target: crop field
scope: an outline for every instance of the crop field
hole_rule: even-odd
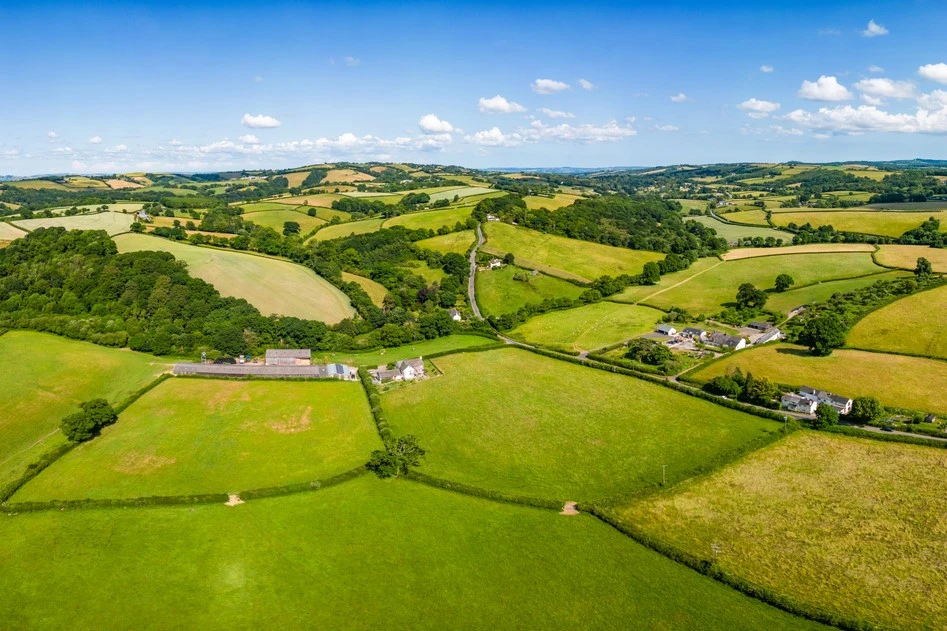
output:
[[[719,257],[727,261],[758,257],[794,254],[835,253],[858,252],[875,252],[875,245],[861,243],[828,243],[822,244],[789,245],[777,248],[737,248],[724,253]]]
[[[330,193],[319,193],[321,194],[306,195],[302,196],[282,197],[278,198],[278,203],[282,203],[292,205],[303,205],[330,208],[333,201],[336,201],[342,198],[342,195]]]
[[[52,227],[63,227],[69,230],[103,230],[112,235],[128,232],[133,221],[133,215],[114,212],[104,212],[88,215],[60,216],[48,218],[42,218],[19,220],[15,222],[15,226],[31,231],[41,228]]]
[[[886,203],[868,204],[863,208],[877,210],[908,211],[938,211],[947,210],[947,202],[943,201],[929,201],[925,202]]]
[[[808,212],[784,213],[774,214],[773,220],[776,224],[785,226],[792,222],[800,226],[808,223],[815,227],[829,225],[837,230],[893,237],[897,237],[910,230],[919,226],[930,217],[938,218],[943,226],[947,223],[947,211],[928,212],[878,211],[812,211]]]
[[[906,276],[907,272],[891,271],[850,279],[823,282],[784,292],[775,292],[770,294],[766,306],[768,310],[787,314],[792,310],[798,307],[825,301],[836,293],[844,293],[868,286],[876,282],[893,280]]]
[[[141,188],[143,185],[137,182],[131,182],[126,180],[118,179],[109,179],[105,181],[109,188],[117,190],[124,189],[130,189]]]
[[[387,295],[388,291],[384,286],[368,278],[346,272],[342,272],[342,277],[345,282],[354,282],[361,286],[369,296],[374,304],[379,307],[383,305],[384,297]]]
[[[932,248],[925,246],[897,245],[880,245],[875,258],[880,264],[912,270],[916,267],[917,259],[922,257],[928,259],[931,263],[934,271],[943,273],[947,272],[947,249]]]
[[[475,279],[477,300],[485,315],[500,315],[514,312],[524,305],[531,303],[539,303],[546,299],[564,298],[577,299],[586,289],[560,279],[542,274],[533,275],[529,271],[511,265],[498,269],[478,272]],[[514,280],[516,274],[520,275],[526,280]]]
[[[435,629],[623,627],[629,619],[647,628],[700,628],[805,630],[817,627],[742,595],[658,555],[588,516],[564,517],[556,513],[473,498],[403,481],[382,481],[364,477],[328,489],[230,507],[219,505],[189,507],[35,513],[0,517],[0,559],[5,577],[0,583],[0,617],[18,627],[141,628],[176,626],[207,629],[258,628],[412,628]],[[116,571],[115,558],[122,559],[121,571]],[[104,541],[111,553],[101,554]]]
[[[263,256],[196,246],[147,235],[127,234],[114,238],[120,252],[154,250],[170,252],[179,260],[184,261],[193,275],[213,285],[222,295],[243,298],[256,307],[265,315],[277,314],[317,320],[333,324],[353,315],[354,311],[347,297],[339,290],[307,268],[285,261]]]
[[[532,195],[524,197],[524,200],[528,209],[533,210],[543,209],[554,210],[571,205],[576,201],[584,198],[580,196],[561,193],[556,193],[551,197]]]
[[[485,225],[484,230],[487,241],[482,249],[490,253],[500,255],[512,252],[518,265],[564,278],[569,278],[589,282],[603,275],[639,274],[646,262],[662,260],[664,255],[654,252],[633,250],[551,235],[499,222],[490,222]]]
[[[260,226],[272,228],[282,235],[284,223],[292,221],[300,224],[301,234],[305,235],[315,228],[325,224],[326,220],[316,217],[310,217],[308,214],[294,210],[272,210],[251,213],[243,216],[245,220],[250,221]]]
[[[84,176],[72,176],[65,178],[66,186],[73,188],[101,188],[99,189],[109,188],[107,184],[102,180],[91,178]]]
[[[382,227],[389,228],[399,225],[409,229],[421,229],[436,230],[444,226],[452,227],[458,222],[462,224],[471,216],[472,208],[464,207],[462,208],[451,208],[409,213],[394,217],[385,221]]]
[[[769,227],[765,210],[759,209],[754,209],[752,210],[742,210],[734,212],[730,212],[720,215],[729,221],[757,226]]]
[[[24,236],[27,234],[24,230],[19,229],[13,225],[7,222],[0,221],[0,241],[11,241]]]
[[[464,255],[476,240],[476,235],[474,230],[464,230],[434,237],[416,242],[419,247],[436,251],[446,254],[452,252]]]
[[[444,337],[414,342],[403,346],[358,353],[340,351],[336,352],[325,352],[319,351],[313,353],[313,361],[318,356],[319,361],[329,362],[339,362],[357,366],[375,367],[405,359],[419,357],[425,357],[432,354],[465,349],[475,347],[488,346],[492,344],[501,345],[499,341],[476,335],[453,334]]]
[[[686,213],[691,210],[698,210],[702,212],[706,209],[708,204],[707,200],[685,199],[674,199],[669,201],[675,201],[681,204],[683,211]]]
[[[686,220],[693,220],[715,230],[717,235],[725,239],[731,244],[742,238],[753,238],[757,237],[766,238],[771,237],[782,240],[784,243],[791,242],[793,235],[788,232],[777,230],[767,227],[756,227],[735,225],[726,223],[713,217],[705,216],[685,217]]]
[[[82,444],[56,462],[14,495],[11,502],[65,499],[142,497],[238,491],[324,479],[366,463],[371,451],[381,446],[361,384],[331,380],[296,381],[177,378],[165,381],[131,405],[113,426],[104,429],[100,438]]]
[[[508,493],[564,500],[583,500],[635,493],[660,481],[665,463],[669,482],[684,479],[698,466],[781,428],[780,424],[732,410],[648,382],[546,358],[522,349],[505,348],[483,352],[451,355],[433,360],[444,375],[383,393],[382,404],[396,433],[414,433],[428,451],[424,471],[429,475]],[[489,393],[489,405],[484,404],[485,393]]]
[[[325,183],[347,183],[373,181],[375,179],[374,176],[349,169],[330,169],[327,173],[323,181]]]
[[[873,195],[871,192],[855,191],[834,191],[823,193],[823,197],[834,197],[846,202],[856,202],[863,203],[868,202]]]
[[[847,345],[854,348],[919,355],[947,359],[947,331],[945,327],[945,315],[947,311],[947,285],[938,288],[907,296],[869,314],[855,325],[848,335]]]
[[[95,398],[105,398],[115,405],[168,369],[169,365],[154,357],[130,351],[113,349],[42,333],[26,331],[11,331],[0,337],[0,355],[4,360],[4,377],[0,381],[0,393],[4,411],[0,418],[0,487],[22,474],[25,467],[46,450],[66,442],[58,427],[62,417],[77,411],[80,403]],[[14,358],[30,358],[19,362]]]
[[[285,177],[288,181],[288,186],[291,188],[300,187],[305,179],[311,174],[311,170],[306,170],[302,171],[299,171],[281,174],[281,177]]]
[[[947,464],[947,450],[802,431],[754,453],[713,474],[625,508],[622,518],[690,553],[709,559],[711,542],[719,544],[718,564],[725,570],[820,609],[889,628],[935,629],[947,627],[947,603],[936,595],[947,589],[947,577],[941,569],[945,550],[943,524],[947,514],[942,498],[942,473]]]
[[[449,190],[441,191],[429,194],[432,203],[433,202],[443,199],[453,200],[456,196],[462,199],[473,196],[482,195],[490,193],[497,193],[496,189],[479,186],[472,186],[470,187],[456,188]]]
[[[751,283],[761,290],[774,288],[776,277],[782,273],[788,273],[794,278],[796,287],[824,281],[856,277],[886,271],[873,263],[870,253],[854,253],[799,254],[780,256],[773,256],[727,261],[662,292],[653,294],[641,302],[663,309],[680,306],[693,314],[714,314],[725,305],[735,302],[737,288],[743,283]]]
[[[508,333],[512,337],[572,352],[594,349],[613,344],[653,330],[664,314],[657,310],[649,307],[611,302],[600,302],[565,310],[549,312],[532,318]]]
[[[835,350],[830,357],[816,357],[809,355],[808,350],[798,346],[771,343],[764,346],[733,354],[689,373],[688,377],[702,383],[738,367],[743,371],[767,377],[777,383],[795,386],[807,385],[853,398],[859,396],[873,396],[889,406],[937,413],[942,416],[947,414],[947,392],[942,388],[932,388],[931,383],[947,383],[947,361],[846,349]],[[879,378],[886,374],[897,378]]]
[[[381,192],[371,192],[350,191],[343,193],[343,196],[357,198],[369,198],[370,201],[379,202],[390,205],[398,203],[403,197],[405,193],[398,193],[394,194]]]

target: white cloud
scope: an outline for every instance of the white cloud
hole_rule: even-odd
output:
[[[679,131],[679,128],[673,125],[667,124],[665,125],[655,125],[654,128],[659,131],[664,132],[674,132]]]
[[[920,108],[913,114],[907,113],[892,113],[871,105],[862,105],[854,108],[850,105],[838,106],[831,108],[824,107],[815,112],[796,110],[786,115],[786,119],[798,124],[818,131],[840,133],[866,132],[929,133],[934,134],[947,133],[947,92],[938,109]],[[940,96],[926,95],[921,100],[931,105],[938,105]]]
[[[497,113],[514,113],[525,112],[526,108],[515,102],[509,101],[501,95],[497,95],[489,99],[481,97],[478,102],[479,110],[482,113],[492,114]]]
[[[781,108],[780,103],[752,98],[739,104],[737,107],[747,112],[749,117],[758,119],[767,117],[772,113]]]
[[[72,151],[71,147],[66,146],[64,147],[57,147],[52,151],[55,153],[68,154],[72,153]]]
[[[870,37],[883,36],[889,33],[888,29],[883,26],[878,24],[872,19],[868,23],[866,28],[861,34],[866,37]]]
[[[580,86],[585,90],[591,90],[595,88],[594,84],[587,80],[581,77],[578,82]]]
[[[123,144],[119,144],[105,149],[106,153],[122,153],[127,151],[127,146]]]
[[[547,117],[555,119],[560,118],[566,118],[570,119],[575,117],[574,113],[556,110],[545,107],[537,109],[537,111],[541,112],[547,116]]]
[[[875,97],[868,94],[862,93],[861,97],[864,102],[870,105],[879,106],[884,104],[886,102],[881,98]]]
[[[91,144],[98,144],[102,142],[102,138],[97,135],[92,137],[88,138],[88,143]]]
[[[252,134],[246,134],[239,137],[239,140],[244,143],[253,145],[261,143],[258,137]]]
[[[57,132],[53,131],[48,131],[46,135],[49,143],[57,142],[59,138],[59,134]]]
[[[799,97],[809,100],[826,101],[837,101],[848,100],[852,98],[851,92],[838,82],[837,78],[832,76],[821,75],[817,81],[803,81],[801,88],[797,93]]]
[[[686,101],[688,98],[685,93],[682,92],[675,95],[669,97],[672,102],[678,103]]]
[[[464,140],[470,143],[482,146],[501,146],[508,147],[518,145],[524,140],[519,134],[504,134],[498,127],[494,127],[488,130],[479,131],[472,135],[465,136]]]
[[[250,128],[275,128],[281,125],[280,121],[270,116],[261,114],[255,115],[245,113],[241,120],[241,124]]]
[[[428,114],[421,117],[418,122],[419,127],[425,134],[449,133],[454,131],[454,127],[447,120],[442,120],[433,114]]]
[[[172,146],[182,146],[183,144],[180,140],[176,139],[173,139],[168,143]]]
[[[865,94],[880,98],[893,98],[897,99],[912,98],[916,97],[916,86],[911,81],[897,81],[886,78],[869,78],[855,83],[853,87]]]
[[[772,65],[764,64],[760,66],[760,72],[765,73],[770,73],[774,72],[774,68]]]
[[[638,132],[629,125],[619,125],[615,120],[603,125],[593,125],[589,124],[573,125],[566,123],[547,127],[541,120],[533,120],[528,127],[522,127],[508,134],[496,127],[466,136],[464,141],[484,146],[513,146],[523,143],[535,143],[547,141],[562,142],[572,142],[586,144],[598,142],[614,142],[635,136]]]
[[[877,65],[871,65],[867,68],[868,72],[875,73],[883,73],[885,69]]]
[[[947,84],[947,64],[943,63],[936,63],[934,64],[927,64],[919,67],[918,74],[923,78],[941,83]]]
[[[20,157],[20,151],[15,148],[11,149],[6,149],[0,152],[0,158],[9,159],[14,159]]]
[[[352,56],[346,56],[343,60],[344,64],[349,67],[354,67],[360,65],[361,62],[360,59]]]
[[[569,85],[563,82],[550,79],[536,79],[531,85],[531,89],[538,94],[548,94],[557,93],[569,89]]]
[[[785,128],[779,125],[771,125],[769,129],[774,133],[778,135],[791,136],[800,136],[804,134],[802,130],[795,128]]]

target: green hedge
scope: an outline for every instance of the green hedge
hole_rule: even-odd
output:
[[[450,491],[501,502],[524,505],[537,508],[561,510],[566,500],[551,500],[503,493],[437,478],[415,471],[411,471],[403,477],[420,483]]]
[[[323,489],[334,486],[359,477],[367,472],[366,466],[362,465],[353,469],[326,479],[294,484],[248,490],[238,493],[239,497],[244,500],[257,499],[281,496]]]
[[[100,499],[56,500],[45,502],[20,502],[4,504],[4,509],[10,513],[35,512],[53,510],[67,510],[138,507],[207,504],[228,502],[229,497],[228,493],[202,494],[171,496],[161,496],[130,498]]]
[[[363,368],[358,368],[358,375],[369,401],[372,417],[379,435],[386,446],[394,438],[388,421],[381,406],[381,398],[377,389],[372,381],[371,375]]]
[[[134,403],[138,399],[142,396],[156,387],[164,381],[172,377],[172,374],[168,373],[164,373],[148,384],[133,393],[117,406],[113,408],[116,414],[119,414],[124,411]]]
[[[819,431],[886,442],[893,442],[947,449],[947,441],[941,440],[936,440],[919,436],[908,436],[894,433],[884,432],[876,432],[845,425],[836,425]]]
[[[434,359],[445,356],[457,354],[482,352],[496,349],[507,345],[498,341],[496,343],[451,350],[441,351],[424,356],[425,359]]]
[[[0,489],[0,505],[6,503],[18,490],[44,470],[54,462],[77,446],[76,443],[68,442],[41,455],[37,461],[28,465],[24,473],[17,479]]]

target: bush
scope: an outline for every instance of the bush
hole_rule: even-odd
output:
[[[64,417],[60,426],[63,433],[70,441],[75,443],[87,441],[97,436],[103,427],[113,424],[117,419],[117,414],[105,399],[94,399],[80,404],[81,411]]]

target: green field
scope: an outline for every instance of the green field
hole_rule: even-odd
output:
[[[872,396],[889,406],[937,413],[942,416],[947,414],[947,391],[931,384],[947,383],[947,361],[845,349],[835,350],[830,357],[813,357],[805,349],[787,344],[768,344],[731,355],[687,375],[702,383],[738,367],[757,376],[765,376],[778,383],[796,386],[806,385],[826,390],[849,397]]]
[[[533,274],[529,271],[512,265],[508,265],[499,269],[493,270],[478,271],[475,277],[477,301],[485,316],[512,313],[528,303],[539,303],[546,299],[567,298],[574,300],[584,292],[584,288],[554,277],[543,274]],[[527,280],[514,280],[514,275],[519,275]]]
[[[660,311],[649,307],[611,302],[599,302],[579,307],[546,313],[532,318],[508,333],[511,337],[571,352],[595,349],[614,344],[644,333],[651,332],[664,314]]]
[[[342,277],[345,282],[354,282],[361,286],[366,292],[376,306],[382,306],[384,299],[388,292],[384,286],[368,278],[346,272],[342,272]]]
[[[506,348],[492,351],[452,355],[433,360],[444,375],[382,394],[383,406],[396,433],[416,434],[428,452],[424,472],[431,475],[508,493],[565,500],[582,500],[636,492],[661,481],[662,465],[667,465],[668,481],[684,480],[695,467],[780,428],[779,424],[731,410],[650,383],[546,358],[524,350]]]
[[[682,207],[683,211],[686,213],[691,210],[698,210],[702,212],[708,207],[708,200],[686,199],[674,199],[670,201],[678,202]]]
[[[474,230],[463,230],[465,231],[454,232],[443,235],[439,235],[434,237],[416,242],[419,247],[445,253],[454,252],[460,254],[466,254],[469,249],[477,239]]]
[[[917,259],[923,257],[930,261],[934,272],[947,273],[947,249],[932,248],[927,246],[897,245],[880,245],[875,258],[880,264],[912,270],[916,267]]]
[[[947,312],[947,285],[902,298],[882,308],[870,313],[853,327],[847,338],[847,345],[855,348],[920,355],[947,359],[947,333],[944,316]]]
[[[453,228],[456,223],[465,223],[473,210],[469,207],[452,208],[409,213],[388,219],[381,227],[390,228],[399,225],[409,229],[418,229],[437,230],[444,226]]]
[[[317,241],[324,241],[353,235],[364,234],[374,232],[380,230],[385,220],[384,218],[375,218],[326,226],[320,230],[314,235],[313,239]]]
[[[576,201],[583,199],[583,196],[560,193],[556,193],[552,197],[533,195],[525,196],[524,200],[528,209],[533,210],[543,209],[550,210],[556,210],[571,205]]]
[[[114,212],[127,213],[136,212],[142,209],[144,203],[136,202],[118,202],[114,203],[104,204],[110,211]],[[90,204],[86,205],[78,205],[74,207],[78,208],[81,211],[96,211],[104,205],[102,204]],[[75,206],[60,206],[60,207],[48,209],[52,214],[61,215]]]
[[[301,234],[304,235],[316,228],[326,223],[326,220],[316,217],[311,217],[305,213],[292,210],[272,210],[268,211],[262,211],[244,215],[244,220],[252,222],[257,225],[271,228],[282,234],[285,222],[296,222],[300,224]]]
[[[713,217],[705,216],[696,216],[692,217],[686,217],[685,220],[693,220],[715,230],[718,236],[724,238],[730,243],[734,243],[739,239],[752,238],[759,237],[764,238],[772,237],[776,239],[780,239],[785,243],[791,243],[793,235],[790,233],[773,229],[768,227],[753,227],[728,224]]]
[[[800,254],[733,260],[708,268],[706,272],[692,275],[690,279],[643,299],[642,303],[664,309],[674,306],[683,308],[693,314],[709,314],[717,312],[724,306],[735,301],[737,287],[743,283],[751,283],[761,289],[769,289],[774,287],[776,277],[782,273],[788,273],[794,278],[797,287],[822,281],[856,277],[884,271],[881,267],[875,265],[869,253],[823,253],[819,254]]]
[[[741,210],[733,212],[728,212],[722,215],[726,220],[737,223],[750,224],[750,225],[768,227],[769,225],[765,211],[761,209],[752,209],[750,210]]]
[[[429,284],[437,283],[444,279],[447,275],[440,267],[434,268],[430,267],[425,261],[411,261],[400,265],[399,267],[423,278]]]
[[[373,424],[364,392],[359,383],[331,381],[221,380],[178,377],[164,382],[124,410],[116,424],[103,430],[101,437],[78,446],[21,489],[11,502],[93,498],[119,498],[231,492],[317,480],[333,476],[363,464],[381,443]]]
[[[474,335],[453,334],[443,337],[421,341],[398,347],[358,353],[340,351],[336,352],[316,351],[313,355],[313,361],[338,362],[356,366],[365,366],[373,368],[383,364],[388,364],[399,360],[417,357],[425,357],[432,354],[494,344],[500,344],[499,340],[492,340],[488,338]]]
[[[244,298],[266,315],[274,313],[317,320],[332,324],[352,316],[354,312],[347,297],[339,290],[307,268],[285,261],[262,256],[196,246],[147,235],[125,234],[114,238],[120,252],[147,250],[167,251],[186,264],[191,273],[211,284],[223,295]]]
[[[13,223],[18,227],[30,231],[47,227],[63,227],[69,230],[104,230],[111,236],[129,231],[134,219],[134,215],[114,212],[104,212],[93,214],[68,216],[58,216],[50,218],[42,218],[19,220]]]
[[[16,181],[5,182],[5,185],[11,187],[27,189],[46,189],[69,190],[69,188],[60,183],[46,180],[14,180]]]
[[[40,454],[66,441],[58,428],[62,417],[77,411],[79,403],[96,398],[105,398],[115,405],[171,367],[154,357],[126,350],[111,349],[84,342],[75,341],[48,334],[25,331],[12,331],[0,336],[0,356],[6,366],[0,388],[4,412],[0,417],[0,487],[22,474],[26,466],[37,459]]]
[[[934,629],[947,627],[947,604],[937,596],[947,590],[947,576],[943,571],[945,505],[942,500],[942,473],[947,464],[947,451],[936,449],[800,431],[777,444],[748,455],[744,459],[708,477],[684,484],[625,509],[622,517],[651,534],[701,558],[710,558],[710,544],[719,543],[718,561],[722,568],[794,599],[828,611],[894,629]]]
[[[843,211],[826,210],[818,211],[773,214],[773,220],[776,224],[785,226],[792,222],[800,226],[808,223],[815,227],[829,225],[837,230],[896,237],[920,225],[930,217],[939,219],[942,226],[947,224],[947,211],[919,212],[889,211]]]
[[[654,285],[631,285],[620,293],[609,297],[607,300],[625,303],[636,303],[648,297],[665,291],[713,268],[724,263],[715,257],[707,257],[696,261],[684,270],[661,276],[660,280]]]
[[[781,293],[771,293],[766,305],[767,310],[787,314],[792,310],[800,306],[813,304],[826,301],[835,293],[844,293],[868,286],[876,282],[893,280],[906,276],[905,272],[893,271],[851,279],[824,282]]]
[[[633,250],[556,236],[499,222],[489,222],[483,227],[487,241],[483,247],[484,251],[499,255],[514,253],[518,265],[556,276],[590,282],[604,275],[639,274],[646,262],[662,260],[664,255],[654,252]]]
[[[554,512],[491,502],[400,481],[380,481],[366,477],[330,489],[240,505],[34,513],[0,517],[0,566],[0,618],[14,628],[363,628],[483,629],[488,628],[624,628],[630,619],[643,628],[767,630],[813,629],[817,627],[744,596],[641,547],[609,527],[587,516],[563,517]]]
[[[286,210],[294,210],[298,207],[289,204],[263,201],[265,202],[254,202],[236,205],[234,207],[242,209],[244,215],[247,215],[263,211]],[[305,211],[305,209],[300,210]]]
[[[452,188],[429,193],[431,203],[443,199],[453,200],[456,196],[462,199],[475,196],[498,192],[496,189],[477,186],[470,186],[472,187]]]
[[[330,193],[320,193],[320,194],[286,197],[281,197],[271,200],[279,203],[330,208],[333,201],[341,199],[342,195]]]

